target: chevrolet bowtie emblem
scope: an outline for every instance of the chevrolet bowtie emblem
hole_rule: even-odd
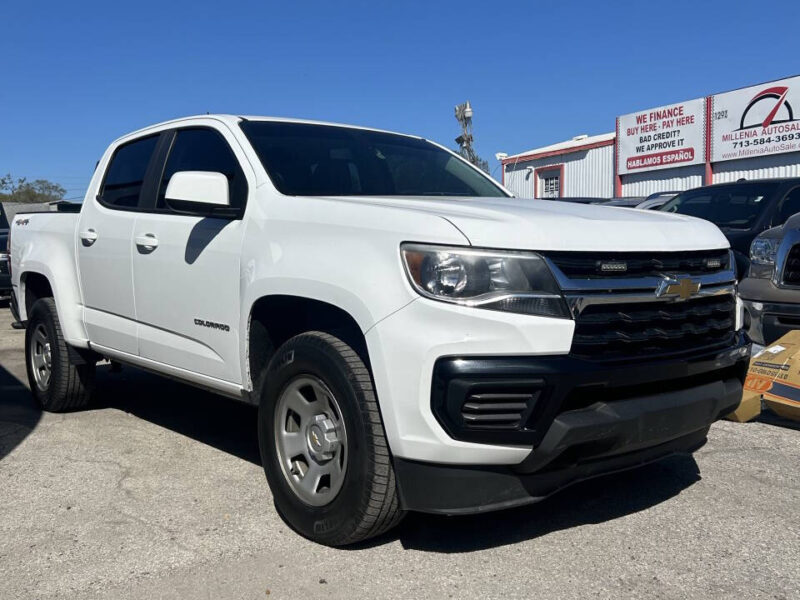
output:
[[[657,297],[672,296],[676,296],[685,301],[700,290],[701,284],[699,281],[695,281],[687,277],[666,277],[659,284],[655,293]]]

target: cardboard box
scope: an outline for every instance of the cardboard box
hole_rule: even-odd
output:
[[[742,417],[752,416],[741,420],[753,419],[759,412],[754,413],[754,398],[763,396],[768,407],[779,415],[792,419],[800,420],[800,331],[791,331],[770,346],[765,348],[752,358],[745,383],[742,403],[734,414],[740,413]]]
[[[741,401],[736,410],[726,416],[725,419],[741,423],[749,421],[760,415],[762,398],[760,393],[745,390]]]

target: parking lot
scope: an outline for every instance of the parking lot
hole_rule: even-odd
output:
[[[33,408],[25,382],[22,332],[10,328],[10,312],[0,306],[0,598],[385,598],[587,598],[800,598],[800,427],[768,417],[751,424],[716,423],[707,443],[694,457],[680,456],[631,472],[577,485],[545,502],[527,508],[467,518],[410,515],[396,531],[358,547],[338,550],[311,544],[292,532],[276,514],[260,464],[255,433],[255,409],[126,367],[117,375],[100,368],[98,402],[92,410],[69,414],[42,414]]]

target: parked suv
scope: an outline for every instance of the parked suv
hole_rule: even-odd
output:
[[[261,458],[279,513],[299,533],[327,545],[349,544],[394,527],[406,510],[465,515],[535,502],[573,482],[701,447],[711,423],[739,405],[749,349],[736,308],[733,262],[726,239],[712,223],[687,216],[558,202],[522,202],[460,156],[423,138],[349,126],[253,117],[209,115],[161,123],[113,141],[99,162],[79,213],[16,214],[11,231],[12,283],[26,331],[26,360],[31,392],[44,410],[75,410],[91,401],[96,361],[103,357],[138,366],[257,406]]]
[[[718,184],[697,188],[681,193],[661,207],[660,211],[689,215],[709,220],[720,228],[727,238],[735,254],[738,279],[745,277],[749,263],[748,253],[753,239],[764,230],[781,225],[793,214],[800,212],[800,178],[767,179]]]
[[[758,344],[770,345],[791,330],[800,329],[800,213],[789,218],[784,225],[765,231],[753,241],[750,253],[750,265],[748,276],[739,283],[739,291],[746,313],[745,323],[747,324],[750,337]]]

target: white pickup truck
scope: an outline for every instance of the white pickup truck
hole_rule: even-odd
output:
[[[107,359],[140,367],[258,406],[258,429],[263,465],[279,512],[298,533],[325,544],[344,545],[376,535],[395,525],[407,510],[462,515],[534,502],[571,483],[701,447],[711,423],[738,405],[749,344],[740,329],[733,264],[727,241],[713,224],[690,217],[624,209],[518,199],[456,154],[423,138],[349,126],[269,118],[210,115],[165,122],[113,141],[98,164],[79,214],[18,214],[13,219],[9,244],[14,307],[26,329],[26,358],[32,393],[45,411],[80,409],[91,400],[96,363]]]

